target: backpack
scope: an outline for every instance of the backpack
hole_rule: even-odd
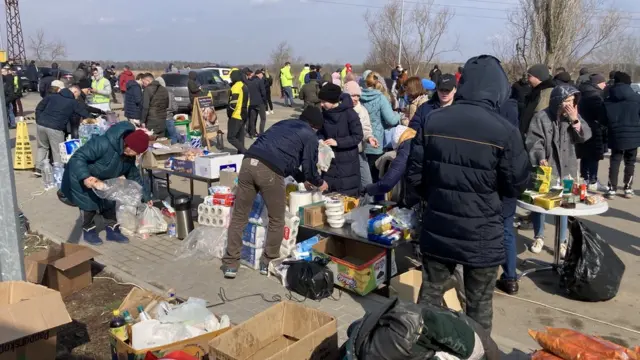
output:
[[[312,300],[320,300],[332,296],[334,283],[334,279],[333,272],[326,267],[327,262],[320,259],[315,259],[312,261],[299,260],[295,261],[285,261],[282,265],[289,265],[286,276],[287,285],[289,290]]]

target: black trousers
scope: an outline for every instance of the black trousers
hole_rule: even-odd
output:
[[[492,327],[493,308],[492,305],[495,283],[498,271],[498,266],[486,268],[470,268],[463,265],[464,291],[466,298],[466,314],[473,319],[490,332]],[[418,304],[432,304],[436,306],[441,306],[443,301],[443,297],[445,290],[445,285],[454,272],[457,265],[452,263],[444,264],[430,258],[423,256],[423,265],[424,269],[422,286],[420,292]]]
[[[265,131],[266,115],[265,104],[261,104],[259,105],[251,105],[248,110],[249,110],[249,119],[247,132],[248,132],[250,136],[258,136],[257,129],[257,121],[258,113],[260,116],[260,135]]]
[[[616,191],[618,186],[618,179],[619,169],[622,161],[624,161],[624,189],[630,189],[633,182],[637,152],[638,148],[625,150],[612,150],[610,159],[609,180],[609,189]]]
[[[266,94],[267,98],[266,103],[268,112],[269,111],[273,111],[273,105],[271,92],[271,88],[268,88]]]
[[[366,154],[367,159],[371,173],[373,183],[374,183],[378,182],[379,178],[379,173],[380,173],[375,163],[382,155],[374,154]]]
[[[101,213],[103,220],[105,226],[114,227],[117,223],[116,211],[115,206],[113,206],[104,209]],[[82,228],[86,231],[95,229],[95,219],[98,214],[96,211],[85,211],[81,211],[83,220]]]
[[[227,138],[228,142],[238,150],[238,154],[242,154],[246,153],[246,149],[244,145],[245,129],[245,121],[232,118],[229,118],[228,122],[227,133]]]

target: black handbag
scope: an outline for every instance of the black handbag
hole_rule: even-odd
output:
[[[333,281],[334,277],[332,271],[326,267],[326,263],[319,259],[315,259],[312,261],[299,260],[295,261],[285,261],[282,265],[289,265],[286,276],[287,286],[289,290],[312,300],[320,300],[332,296],[334,283]]]

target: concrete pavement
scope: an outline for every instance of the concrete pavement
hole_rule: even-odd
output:
[[[602,215],[587,218],[583,221],[608,241],[627,267],[619,294],[614,300],[601,303],[584,303],[565,298],[558,286],[558,277],[550,273],[536,274],[522,280],[518,297],[511,297],[497,292],[494,298],[494,337],[504,351],[513,358],[519,358],[537,347],[527,334],[527,328],[541,329],[545,326],[566,327],[598,335],[624,345],[640,345],[640,313],[636,299],[640,291],[640,286],[637,281],[640,269],[637,259],[640,249],[640,204],[639,198],[629,200],[620,198],[609,202],[610,210]],[[234,323],[240,322],[269,307],[269,301],[290,295],[275,280],[262,278],[256,271],[241,269],[237,280],[227,280],[222,277],[219,260],[207,262],[192,259],[174,260],[181,241],[158,235],[147,240],[133,239],[129,245],[105,244],[95,249],[102,254],[97,260],[115,271],[162,289],[174,288],[180,296],[197,296],[219,305],[214,308],[216,312],[228,314]],[[78,209],[62,205],[53,192],[38,194],[42,187],[41,182],[29,173],[16,171],[16,180],[19,205],[31,222],[32,229],[56,241],[77,243],[82,241]],[[334,291],[335,300],[327,299],[320,302],[306,300],[305,304],[329,312],[338,318],[340,339],[344,342],[348,325],[381,300],[376,296],[361,297],[344,292]],[[532,231],[521,231],[518,238],[518,259],[533,257],[551,261],[552,256],[549,248],[535,256],[524,247],[531,242]],[[299,113],[277,105],[275,114],[268,117],[267,127],[278,120],[294,116]],[[188,192],[188,182],[174,177],[171,187]],[[31,95],[23,101],[25,109],[35,109],[36,98]],[[601,162],[599,176],[605,180],[608,169],[608,159]],[[223,111],[218,111],[222,131],[226,129],[226,116]],[[204,196],[206,191],[205,185],[196,183],[195,193]],[[551,239],[554,232],[553,224],[547,224],[547,238]],[[32,143],[35,152],[35,126],[30,124]],[[220,300],[221,288],[229,299],[241,298],[225,302]]]

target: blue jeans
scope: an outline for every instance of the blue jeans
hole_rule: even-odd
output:
[[[532,219],[534,230],[534,237],[536,238],[541,237],[539,238],[544,238],[544,233],[545,215],[538,213],[532,213]],[[561,216],[560,223],[560,238],[564,243],[568,238],[568,216]]]
[[[580,176],[588,182],[588,184],[593,184],[597,183],[599,159],[593,159],[583,158],[580,162]]]
[[[166,120],[166,132],[168,137],[171,141],[171,144],[175,144],[178,143],[178,133],[173,119],[170,119]]]
[[[10,127],[16,126],[16,122],[15,115],[13,109],[13,105],[10,103],[8,103],[7,106],[7,111],[8,123]]]
[[[292,88],[289,86],[283,88],[284,96],[284,105],[287,106],[293,106],[293,97]]]
[[[506,262],[502,266],[503,270],[502,279],[517,280],[517,274],[516,270],[517,264],[517,259],[516,238],[514,228],[515,205],[513,208],[513,212],[509,211],[507,212],[511,215],[504,217],[504,245],[506,256]]]

